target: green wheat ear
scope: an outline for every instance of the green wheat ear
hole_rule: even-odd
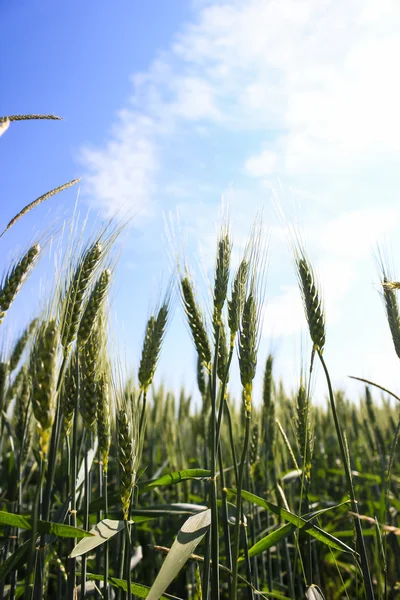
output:
[[[398,357],[400,358],[400,314],[396,294],[394,290],[397,289],[387,279],[385,273],[383,273],[383,280],[382,284],[383,290],[383,296],[385,307],[386,315],[390,330],[395,351]]]
[[[158,311],[156,316],[151,316],[147,323],[143,345],[141,359],[139,367],[138,377],[141,390],[147,392],[153,380],[163,341],[168,321],[170,309],[170,293],[168,291],[164,302]]]
[[[122,507],[124,520],[128,520],[129,517],[130,503],[136,475],[135,465],[136,463],[136,454],[135,441],[131,411],[128,407],[127,403],[120,406],[117,410],[116,420],[117,426],[118,452],[118,457],[120,480],[120,496]]]
[[[65,357],[67,356],[76,337],[82,316],[82,309],[86,293],[96,269],[103,255],[103,246],[99,240],[95,240],[81,256],[65,296],[62,317],[62,325],[61,340],[64,350]]]
[[[97,320],[95,326],[90,335],[79,356],[80,364],[80,409],[84,427],[90,432],[94,432],[96,428],[96,423],[98,399],[98,373],[101,362],[101,357],[103,333],[101,320]]]
[[[201,359],[206,369],[210,370],[211,358],[211,350],[206,328],[202,314],[195,300],[192,284],[188,276],[181,278],[181,291],[184,308],[197,352]]]
[[[108,473],[109,454],[111,439],[110,408],[109,374],[107,369],[103,368],[99,376],[97,384],[98,393],[97,414],[97,432],[99,444],[99,450],[101,458],[102,468],[104,474]]]
[[[313,440],[311,418],[311,404],[305,386],[301,383],[297,394],[296,413],[296,425],[298,446],[300,455],[303,461],[303,467],[305,471],[305,475],[308,480],[310,479],[311,469],[311,463],[313,448]]]
[[[16,263],[6,275],[0,286],[0,323],[1,323],[7,311],[10,307],[22,285],[27,277],[38,257],[40,252],[40,246],[36,244],[29,249],[19,262]]]
[[[31,396],[33,412],[38,425],[39,440],[40,450],[43,458],[47,453],[49,439],[54,417],[54,405],[56,389],[56,378],[57,356],[59,333],[56,321],[52,319],[47,322],[44,322],[39,326],[34,346],[31,355],[31,366],[32,396]]]
[[[9,363],[10,365],[10,372],[14,371],[18,365],[31,335],[35,329],[37,322],[36,318],[31,321],[31,322],[26,328],[15,344],[11,354]]]
[[[255,471],[260,459],[259,452],[259,430],[258,425],[256,422],[253,427],[252,432],[250,444],[249,458],[250,472],[251,477],[254,477]]]
[[[320,293],[316,284],[316,279],[311,264],[301,250],[296,257],[296,263],[300,288],[305,312],[311,339],[315,348],[322,353],[325,345],[325,317]]]
[[[272,354],[269,354],[266,361],[263,383],[263,397],[264,429],[264,434],[266,437],[266,442],[269,450],[273,451],[275,446],[276,434],[275,409],[275,404],[273,396],[273,358]]]
[[[227,344],[226,329],[223,321],[221,321],[220,330],[220,334],[218,347],[218,351],[217,372],[218,378],[222,383],[226,377],[226,381],[229,381],[229,372],[227,372],[228,361],[229,357],[229,352]]]
[[[247,260],[243,259],[238,269],[232,286],[231,299],[228,303],[228,324],[231,334],[230,341],[231,347],[233,347],[236,335],[240,327],[240,326],[246,295],[247,284],[249,272],[249,264]]]
[[[215,329],[220,325],[221,321],[222,310],[226,300],[230,271],[230,260],[232,247],[228,233],[223,233],[218,241],[217,250],[217,256],[215,269],[214,288],[214,303],[213,324]]]
[[[257,361],[257,329],[258,325],[257,320],[257,308],[255,299],[253,293],[250,293],[244,304],[241,327],[239,335],[239,364],[241,381],[243,388],[245,407],[247,413],[251,413],[252,391],[253,380],[255,376]]]
[[[105,269],[99,276],[93,287],[79,325],[77,336],[77,341],[79,349],[82,349],[88,340],[95,326],[96,321],[105,299],[110,286],[112,273],[110,269]]]
[[[1,361],[0,364],[0,412],[5,411],[7,408],[6,404],[8,400],[7,395],[7,384],[9,372],[9,363]]]
[[[78,359],[77,351],[74,351],[70,357],[62,385],[60,399],[63,417],[63,424],[62,426],[64,435],[69,437],[73,423],[73,419],[76,401],[77,386],[76,371],[76,363]]]
[[[202,360],[201,359],[200,355],[197,355],[197,382],[199,391],[203,399],[205,396],[207,391],[206,382],[206,377],[204,365]]]
[[[29,406],[31,391],[31,387],[27,365],[24,365],[19,372],[16,378],[16,399],[13,417],[13,425],[16,437],[21,446],[25,435],[30,416],[30,404]]]

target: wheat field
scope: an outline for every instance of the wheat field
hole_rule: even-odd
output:
[[[333,389],[323,349],[330,344],[320,286],[305,248],[295,240],[293,257],[312,347],[293,394],[275,376],[273,354],[262,365],[258,360],[267,255],[260,223],[257,219],[237,270],[232,267],[232,242],[228,222],[221,227],[215,253],[214,278],[210,292],[211,315],[199,301],[199,295],[187,261],[178,260],[174,276],[145,324],[140,361],[123,374],[109,342],[110,301],[116,257],[115,244],[122,227],[111,222],[86,239],[73,240],[58,281],[39,312],[10,347],[3,343],[0,359],[0,599],[144,598],[207,599],[394,599],[400,597],[400,538],[399,397],[372,381],[360,380],[361,402],[352,401],[342,391]],[[185,317],[197,359],[198,403],[183,389],[177,395],[153,383],[174,303]],[[0,298],[0,336],[8,340],[8,311],[49,244],[33,242],[15,262],[1,265]],[[400,318],[395,283],[382,260],[380,276],[386,316],[396,354],[400,359]],[[313,404],[311,381],[318,362],[326,383],[326,406]],[[75,180],[48,192],[22,209],[5,228],[4,235],[27,212],[79,181]],[[235,402],[229,390],[233,361],[238,361],[242,394]],[[0,135],[13,120],[57,118],[53,115],[22,115],[0,118]],[[256,372],[264,374],[262,395],[256,398],[253,387]]]

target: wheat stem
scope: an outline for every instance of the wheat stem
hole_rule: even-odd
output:
[[[331,408],[338,440],[347,483],[348,492],[351,500],[352,510],[355,515],[354,522],[357,536],[356,541],[361,561],[361,566],[366,594],[368,600],[374,600],[374,593],[365,545],[361,524],[359,516],[358,503],[356,499],[353,484],[350,464],[338,418],[335,400],[330,378],[329,373],[322,355],[322,350],[317,350],[318,355],[324,371],[327,383]]]

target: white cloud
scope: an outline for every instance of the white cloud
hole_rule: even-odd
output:
[[[251,156],[246,160],[245,165],[245,169],[247,173],[251,176],[256,177],[264,177],[269,175],[274,172],[275,166],[276,168],[277,158],[276,153],[268,150],[263,150],[260,154]]]
[[[278,337],[297,334],[306,328],[306,322],[298,286],[285,286],[280,294],[268,299],[265,309],[265,314],[263,326],[263,332],[266,337]]]
[[[398,117],[400,90],[395,76],[400,48],[400,11],[396,0],[386,0],[378,11],[374,0],[238,0],[229,2],[199,2],[196,19],[184,26],[169,49],[156,58],[147,72],[135,75],[132,80],[134,86],[130,104],[121,115],[108,145],[99,149],[86,150],[82,156],[90,171],[89,184],[91,196],[105,208],[123,203],[130,207],[150,203],[161,166],[168,150],[167,138],[192,126],[192,133],[208,122],[220,131],[251,131],[266,135],[269,149],[258,156],[242,157],[245,168],[251,176],[264,177],[279,166],[282,174],[333,173],[348,171],[400,158],[400,121]]]
[[[212,86],[204,80],[196,77],[185,77],[175,80],[176,90],[176,98],[171,106],[172,110],[178,117],[192,121],[197,121],[204,118],[211,119],[220,120],[221,116],[215,105],[214,95],[214,91]]]
[[[400,224],[400,211],[394,208],[380,207],[378,208],[369,208],[343,212],[326,223],[322,235],[317,231],[313,232],[319,241],[320,249],[328,255],[336,254],[348,261],[359,260],[371,254],[378,240],[397,229]]]
[[[86,191],[90,196],[95,207],[108,217],[119,213],[132,215],[136,211],[152,212],[151,194],[155,188],[155,177],[157,170],[157,150],[153,138],[153,123],[151,119],[136,116],[124,111],[120,116],[120,122],[114,130],[113,138],[104,149],[86,148],[82,150],[82,159],[88,170],[85,180]]]
[[[343,211],[336,217],[329,219],[319,218],[306,227],[307,250],[316,275],[317,283],[321,292],[329,326],[340,326],[348,317],[349,311],[353,311],[353,300],[361,295],[360,289],[370,292],[373,288],[372,283],[376,276],[373,263],[373,254],[377,247],[377,242],[397,229],[400,224],[400,209],[381,207],[383,208],[348,211]],[[267,285],[267,299],[264,328],[265,336],[281,337],[295,335],[307,329],[298,285],[289,286],[285,285],[277,289],[273,287],[280,271],[284,270],[286,281],[296,279],[295,266],[280,258],[277,271],[272,278],[272,289]],[[275,258],[290,255],[281,228],[273,228],[273,254]]]

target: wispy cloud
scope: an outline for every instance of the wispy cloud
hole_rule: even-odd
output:
[[[245,169],[247,173],[251,176],[256,177],[263,177],[271,175],[275,170],[277,162],[277,156],[275,152],[268,150],[264,150],[259,154],[249,157],[245,162]]]
[[[86,190],[94,206],[108,217],[122,211],[126,214],[143,209],[147,214],[152,212],[152,197],[156,187],[157,157],[157,148],[154,138],[154,128],[153,121],[148,117],[138,115],[125,110],[120,113],[119,121],[114,129],[112,138],[104,148],[86,148],[82,150],[81,158],[86,165],[88,172],[85,178]]]
[[[272,174],[335,173],[398,158],[400,154],[400,123],[398,116],[400,90],[395,76],[400,48],[400,7],[395,0],[382,2],[378,11],[375,0],[343,0],[324,2],[316,0],[241,0],[237,1],[199,3],[197,14],[192,23],[184,25],[169,48],[157,57],[146,72],[132,76],[133,90],[129,103],[121,113],[106,147],[85,149],[82,156],[89,169],[89,193],[96,203],[107,210],[112,206],[150,206],[165,175],[168,147],[178,139],[185,151],[199,134],[199,126],[213,130],[213,137],[236,132],[236,143],[240,144],[240,134],[252,132],[265,140],[258,156],[254,144],[247,157],[249,145],[243,143],[243,164],[247,173],[258,178]]]

